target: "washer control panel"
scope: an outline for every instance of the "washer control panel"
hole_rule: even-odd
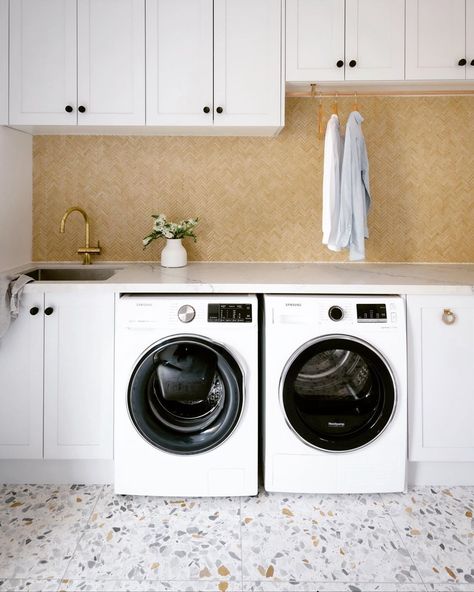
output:
[[[208,322],[233,323],[252,323],[252,305],[247,303],[243,304],[239,303],[226,303],[224,304],[215,303],[211,304],[208,304]]]
[[[362,304],[358,303],[356,304],[357,314],[357,323],[387,323],[387,314],[386,305],[381,303],[374,304],[366,303]]]

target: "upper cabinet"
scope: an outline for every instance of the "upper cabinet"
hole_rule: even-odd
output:
[[[147,0],[147,125],[237,127],[279,127],[282,123],[282,96],[283,90],[281,55],[282,21],[281,0]]]
[[[0,125],[8,124],[8,0],[0,0]]]
[[[355,80],[404,80],[404,36],[405,0],[287,0],[286,57],[286,79],[290,82],[303,82]]]
[[[13,0],[10,10],[10,125],[139,125],[145,123],[145,61],[144,54],[145,32],[145,0]]]
[[[406,78],[412,80],[440,79],[451,80],[461,80],[467,78],[474,78],[473,72],[474,68],[470,63],[474,58],[474,20],[473,9],[474,0],[407,0],[406,11]]]

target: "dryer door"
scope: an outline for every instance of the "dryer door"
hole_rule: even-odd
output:
[[[236,427],[241,416],[244,400],[244,377],[241,368],[229,351],[207,339],[195,336],[177,336],[158,343],[141,358],[131,376],[128,392],[128,407],[130,416],[137,430],[152,445],[162,450],[178,454],[195,454],[213,449],[227,439]]]
[[[378,437],[392,419],[396,403],[396,385],[392,372],[383,357],[367,343],[347,336],[328,336],[307,343],[294,354],[284,369],[280,385],[280,395],[288,424],[300,438],[313,447],[329,451],[348,451],[363,447]]]

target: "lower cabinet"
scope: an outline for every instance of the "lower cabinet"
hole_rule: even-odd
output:
[[[6,336],[0,342],[0,402],[2,409],[0,416],[0,458],[89,459],[109,459],[113,457],[113,359],[114,295],[81,289],[74,292],[27,293],[28,287],[22,298],[20,315],[12,324]]]
[[[474,461],[474,383],[473,378],[474,356],[474,296],[450,295],[407,296],[409,393],[409,460],[414,461],[439,461],[443,462]]]

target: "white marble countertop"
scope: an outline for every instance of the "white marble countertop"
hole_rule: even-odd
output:
[[[474,264],[396,264],[350,263],[295,263],[193,262],[182,268],[163,268],[157,264],[114,262],[106,264],[92,264],[93,268],[111,268],[117,270],[111,278],[103,281],[77,282],[35,282],[28,285],[29,290],[46,289],[76,290],[82,285],[99,290],[109,289],[118,292],[169,293],[295,293],[386,294],[443,293],[472,294],[474,290]],[[76,263],[53,263],[33,262],[4,273],[12,274],[39,267],[82,267]]]

